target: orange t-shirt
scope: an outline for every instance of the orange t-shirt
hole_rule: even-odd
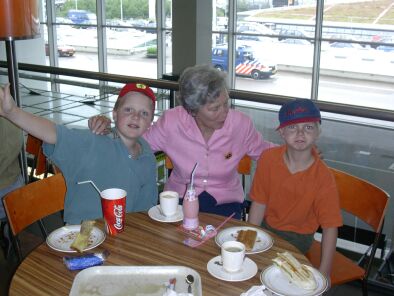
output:
[[[286,150],[286,146],[279,146],[266,151],[262,155],[258,162],[251,189],[250,195],[252,200],[266,205],[264,220],[273,228],[284,231],[290,231],[302,234],[310,234],[315,232],[320,225],[323,228],[342,226],[342,218],[340,210],[338,193],[334,177],[327,166],[313,149],[315,161],[309,168],[304,171],[291,174],[283,160],[283,155]]]

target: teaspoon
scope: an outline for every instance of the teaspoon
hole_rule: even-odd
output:
[[[189,274],[188,276],[187,274],[185,281],[186,279],[186,283],[190,286],[188,286],[188,293],[192,293],[192,288],[191,286],[194,282],[194,278],[193,276]]]

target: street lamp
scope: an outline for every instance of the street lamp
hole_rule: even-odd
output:
[[[120,16],[122,22],[123,20],[123,0],[120,0],[120,10],[121,18]]]

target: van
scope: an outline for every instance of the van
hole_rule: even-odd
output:
[[[273,75],[277,73],[277,66],[273,64],[266,64],[259,60],[254,58],[252,53],[251,47],[247,46],[239,46],[236,51],[235,64],[236,65],[235,70],[237,76],[243,76],[250,77],[256,79],[268,78]],[[228,71],[228,49],[226,44],[222,46],[217,46],[212,49],[212,65],[217,69],[221,71]]]
[[[96,15],[90,12],[83,10],[69,10],[67,14],[67,16],[74,24],[79,25],[83,24],[86,25],[93,25],[97,24],[97,19]]]

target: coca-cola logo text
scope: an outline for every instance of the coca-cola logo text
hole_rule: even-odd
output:
[[[114,205],[114,210],[115,222],[114,226],[117,230],[121,230],[122,228],[122,222],[123,210],[123,206],[121,205]]]

